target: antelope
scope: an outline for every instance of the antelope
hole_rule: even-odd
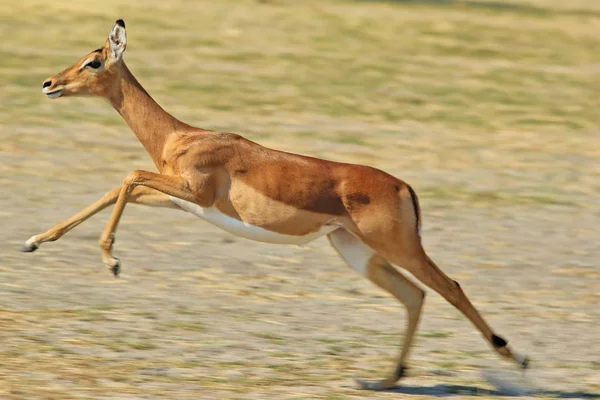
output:
[[[86,55],[74,64],[43,82],[43,93],[52,99],[71,96],[95,95],[108,100],[129,126],[147,151],[159,172],[137,170],[128,174],[120,187],[114,188],[88,207],[44,233],[32,237],[26,241],[23,251],[34,252],[42,243],[54,241],[101,210],[114,204],[112,214],[99,241],[103,261],[116,277],[120,271],[120,260],[111,255],[117,226],[127,203],[187,211],[236,236],[267,243],[303,244],[325,235],[333,247],[351,268],[399,300],[408,311],[404,340],[393,371],[386,378],[377,380],[356,379],[361,388],[373,390],[391,389],[406,372],[408,356],[424,303],[425,291],[397,268],[410,272],[417,280],[438,293],[466,316],[498,354],[526,368],[529,361],[526,355],[513,352],[502,337],[496,334],[472,304],[458,283],[447,276],[426,254],[421,241],[421,211],[416,193],[407,183],[380,170],[368,166],[335,162],[266,148],[237,134],[219,132],[193,127],[177,119],[161,108],[138,82],[122,59],[127,44],[124,20],[117,20],[110,32],[104,46]]]

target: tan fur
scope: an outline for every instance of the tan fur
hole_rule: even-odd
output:
[[[66,232],[108,205],[116,203],[112,215],[100,240],[103,260],[117,274],[120,262],[112,256],[112,245],[118,223],[127,202],[177,208],[167,196],[179,198],[206,208],[215,207],[224,214],[254,226],[282,234],[303,236],[333,222],[341,227],[328,235],[342,257],[374,283],[393,295],[407,307],[409,317],[403,350],[398,358],[396,372],[383,381],[361,383],[365,388],[380,389],[392,386],[402,374],[423,303],[424,292],[395,269],[390,262],[409,271],[424,284],[434,289],[467,316],[490,344],[494,344],[493,332],[467,298],[458,284],[447,277],[424,253],[417,227],[419,212],[417,200],[406,183],[384,172],[367,166],[339,163],[269,149],[235,134],[209,131],[187,125],[164,111],[139,84],[120,57],[125,47],[123,25],[114,28],[104,48],[88,54],[72,66],[47,80],[43,86],[46,93],[62,89],[61,96],[94,95],[106,98],[122,116],[148,152],[159,172],[134,171],[125,178],[122,186],[65,222],[28,241],[30,251],[46,241],[56,240]],[[91,55],[99,58],[103,64],[99,69],[80,68],[80,64]],[[498,354],[515,359],[507,346],[496,346]],[[357,254],[365,254],[365,262],[359,266],[352,257]],[[121,35],[118,43],[114,43],[114,31]]]

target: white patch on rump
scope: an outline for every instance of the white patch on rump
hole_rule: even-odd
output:
[[[331,232],[339,228],[339,225],[324,225],[317,231],[301,236],[291,235],[287,235],[268,230],[254,225],[249,224],[231,217],[221,212],[215,207],[211,207],[205,208],[193,203],[171,196],[169,196],[173,202],[183,209],[205,220],[234,235],[248,239],[262,242],[278,244],[291,244],[300,245],[305,244]]]

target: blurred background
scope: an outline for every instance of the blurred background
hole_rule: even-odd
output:
[[[0,360],[0,399],[138,399],[171,398],[340,399],[502,395],[479,376],[483,368],[515,368],[496,357],[465,318],[430,291],[412,358],[410,375],[394,393],[356,392],[351,377],[382,377],[388,374],[402,338],[405,320],[403,306],[346,267],[323,238],[303,248],[259,244],[236,238],[182,212],[127,206],[118,232],[115,253],[123,261],[123,276],[115,280],[102,265],[97,240],[109,215],[106,211],[33,254],[18,253],[25,240],[64,220],[122,182],[133,169],[155,169],[146,153],[117,113],[104,100],[69,98],[50,101],[41,92],[42,82],[103,43],[116,18],[126,20],[128,44],[124,59],[143,86],[165,109],[184,121],[207,129],[236,132],[267,146],[332,160],[373,165],[409,182],[421,197],[424,245],[437,264],[459,282],[493,327],[517,349],[532,356],[532,396],[574,398],[599,396],[600,390],[599,318],[600,134],[600,2],[591,0],[437,1],[280,0],[260,1],[21,1],[0,3]]]

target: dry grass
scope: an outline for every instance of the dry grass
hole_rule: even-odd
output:
[[[125,59],[157,101],[182,119],[209,128],[242,132],[263,143],[334,159],[366,162],[403,173],[410,180],[423,168],[455,172],[456,180],[437,184],[419,183],[421,192],[433,196],[448,195],[450,199],[553,204],[586,203],[585,196],[597,192],[598,170],[596,142],[600,120],[596,99],[599,87],[600,43],[600,17],[593,6],[585,13],[573,12],[591,3],[581,1],[565,9],[561,2],[547,1],[514,2],[518,7],[489,6],[488,2],[369,1],[303,2],[279,1],[269,5],[250,1],[228,2],[148,2],[143,5],[110,1],[98,3],[55,1],[51,5],[29,0],[0,7],[4,42],[0,45],[2,101],[6,106],[0,112],[0,122],[11,141],[0,146],[0,150],[17,151],[29,141],[56,146],[55,136],[43,133],[50,129],[63,129],[61,146],[104,153],[95,136],[108,137],[129,152],[117,156],[137,158],[135,141],[125,131],[119,116],[107,106],[93,99],[47,102],[38,91],[41,82],[86,52],[102,44],[107,30],[117,15],[128,21],[129,48]],[[489,176],[468,171],[485,170],[493,174],[494,184],[489,186]],[[38,132],[34,139],[23,135],[22,131]],[[586,176],[579,176],[574,169],[585,168]]]

